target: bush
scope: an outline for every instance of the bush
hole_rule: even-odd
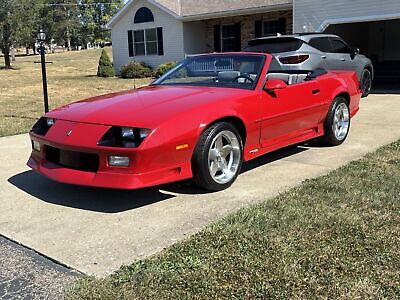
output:
[[[113,65],[105,49],[103,49],[100,57],[99,62],[97,76],[100,77],[113,77],[115,76],[115,72],[113,66]]]
[[[158,77],[160,77],[173,68],[177,65],[177,63],[176,61],[172,61],[164,64],[159,65],[156,70],[155,72],[155,76]]]
[[[121,73],[121,77],[124,78],[142,78],[153,77],[153,72],[150,67],[141,62],[131,61],[126,64],[122,66]]]

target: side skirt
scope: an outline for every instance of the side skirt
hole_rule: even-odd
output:
[[[323,122],[317,126],[318,127],[305,133],[301,135],[287,140],[280,143],[273,144],[262,148],[261,146],[257,149],[246,149],[244,155],[244,161],[248,161],[252,159],[256,158],[260,156],[282,148],[309,140],[320,137],[324,135]]]

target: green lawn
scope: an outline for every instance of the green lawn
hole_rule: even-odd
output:
[[[100,78],[96,76],[101,49],[88,50],[67,52],[47,55],[47,60],[52,63],[47,64],[49,99],[50,109],[78,100],[94,96],[134,88],[133,80],[127,80],[119,78]],[[0,60],[0,132],[0,136],[10,135],[27,132],[33,124],[43,113],[43,101],[41,71],[41,64],[35,63],[40,61],[40,56],[17,57],[13,70],[4,70],[2,57]],[[150,79],[135,80],[137,86],[148,84]],[[109,53],[111,58],[111,48],[107,48]]]
[[[196,235],[167,249],[159,254],[124,267],[106,279],[86,278],[77,282],[67,294],[67,298],[74,299],[270,299],[400,299],[400,140],[324,176],[306,181],[301,185],[263,203],[243,209],[209,226]]]

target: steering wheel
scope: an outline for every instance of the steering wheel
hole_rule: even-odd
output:
[[[251,78],[249,74],[242,74],[238,75],[238,76],[234,78],[233,82],[239,81],[238,80],[238,79],[243,78],[249,81],[251,82],[249,83],[254,83],[254,79]]]

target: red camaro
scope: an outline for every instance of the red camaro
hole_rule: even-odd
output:
[[[201,187],[214,191],[225,189],[234,182],[240,171],[243,162],[280,148],[318,137],[330,145],[339,145],[346,139],[350,125],[350,118],[358,112],[361,94],[356,74],[350,71],[328,72],[321,69],[310,71],[283,71],[271,55],[256,53],[223,53],[202,55],[190,57],[147,87],[93,98],[73,103],[49,112],[34,125],[30,134],[33,150],[27,165],[39,173],[60,182],[81,185],[127,189],[141,188],[191,178]]]

